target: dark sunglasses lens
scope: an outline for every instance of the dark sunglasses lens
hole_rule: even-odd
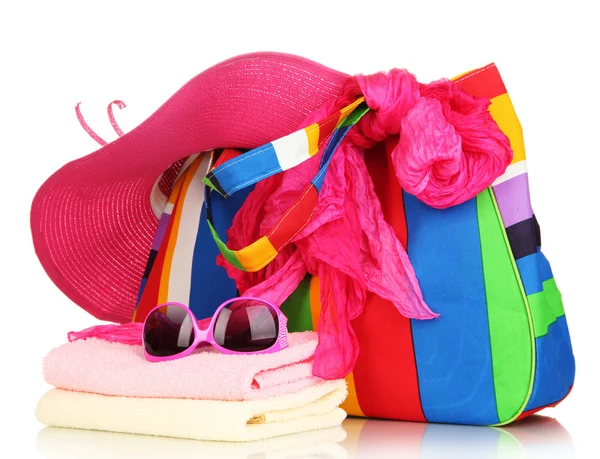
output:
[[[258,300],[236,300],[225,307],[220,311],[216,320],[213,331],[215,341],[221,346],[229,350],[239,352],[255,352],[265,350],[273,346],[277,342],[279,331],[279,322],[277,313],[273,307],[266,303]]]
[[[195,335],[192,318],[184,308],[174,305],[169,305],[155,310],[149,314],[146,320],[143,332],[144,344],[146,350],[150,355],[160,357],[172,356],[181,353],[190,347],[194,343]]]

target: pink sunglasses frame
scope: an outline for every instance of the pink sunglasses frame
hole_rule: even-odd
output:
[[[194,314],[186,305],[176,302],[168,302],[157,306],[150,311],[144,321],[142,330],[145,329],[146,322],[152,313],[158,309],[167,306],[175,306],[180,307],[186,311],[192,319],[195,336],[194,340],[191,346],[180,353],[169,356],[156,356],[149,354],[146,350],[143,333],[142,334],[142,345],[146,359],[151,362],[158,362],[174,360],[186,357],[192,353],[200,343],[208,342],[223,354],[249,355],[258,354],[267,354],[276,352],[288,347],[287,330],[287,318],[278,307],[263,299],[251,297],[237,297],[226,301],[220,305],[214,313],[210,321],[208,328],[204,330],[200,328],[198,320]],[[273,308],[277,315],[279,325],[277,341],[269,348],[263,350],[251,352],[238,352],[227,349],[219,345],[214,338],[214,334],[213,330],[217,318],[222,309],[237,300],[249,300],[262,302]],[[199,323],[205,323],[205,319]]]

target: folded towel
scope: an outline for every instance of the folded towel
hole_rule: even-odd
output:
[[[130,459],[143,458],[192,458],[196,459],[209,458],[246,459],[250,458],[273,459],[325,458],[332,459],[346,459],[348,455],[344,447],[339,444],[347,437],[343,427],[338,426],[330,428],[277,437],[263,440],[241,443],[194,441],[183,439],[153,437],[116,433],[85,430],[47,427],[39,431],[36,441],[38,454],[47,459],[101,459],[126,457]]]
[[[186,358],[166,362],[152,363],[144,359],[142,347],[110,342],[94,338],[67,343],[51,351],[43,362],[45,381],[58,388],[81,392],[132,397],[187,398],[210,400],[253,400],[291,393],[324,381],[312,375],[312,361],[317,343],[317,334],[313,332],[290,333],[288,340],[289,347],[276,353],[257,355],[224,355],[212,348],[204,347]]]
[[[345,380],[335,380],[322,382],[293,393],[259,400],[241,401],[223,401],[162,398],[120,397],[52,389],[43,396],[39,402],[36,413],[39,421],[50,426],[78,428],[217,441],[250,441],[340,425],[347,414],[338,407],[347,395]]]

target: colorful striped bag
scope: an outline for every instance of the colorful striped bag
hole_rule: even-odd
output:
[[[435,209],[402,190],[390,168],[393,142],[387,141],[373,147],[379,154],[365,153],[365,161],[387,220],[408,252],[427,305],[441,317],[433,320],[412,320],[400,315],[390,302],[370,293],[362,314],[352,323],[361,350],[352,373],[347,376],[349,395],[343,406],[350,415],[406,420],[485,425],[505,424],[562,401],[571,389],[574,377],[574,361],[561,298],[547,260],[542,253],[539,227],[530,205],[523,140],[520,125],[496,66],[491,65],[454,79],[469,94],[491,99],[490,113],[510,141],[515,156],[504,174],[475,198],[446,209]],[[141,321],[150,306],[165,301],[178,301],[181,294],[200,318],[211,314],[205,305],[220,304],[234,287],[224,278],[208,290],[201,281],[215,249],[199,250],[192,245],[207,238],[196,234],[212,234],[222,255],[231,265],[242,271],[255,272],[267,266],[309,221],[332,157],[347,132],[369,109],[361,98],[338,113],[306,128],[244,154],[229,149],[211,166],[215,154],[187,159],[190,171],[176,184],[154,245],[156,249],[144,279],[135,319]],[[321,145],[326,145],[318,173],[299,198],[266,235],[247,247],[231,251],[216,232],[231,219],[256,182],[300,164],[315,155]],[[283,305],[290,331],[318,330],[320,311],[319,277],[307,277]],[[173,222],[169,212],[177,210],[180,191],[209,172],[203,182],[218,193],[203,193],[184,199],[197,200],[201,205],[187,206],[199,215],[185,216],[185,207]],[[202,223],[191,235],[177,229],[186,217]],[[175,276],[170,271],[174,265],[185,266],[193,275]],[[167,236],[160,251],[161,237],[179,231],[177,238]],[[171,261],[178,257],[188,258],[182,265]],[[186,236],[192,249],[182,249]],[[163,269],[165,256],[170,260],[168,270]],[[168,241],[179,239],[179,249]],[[186,278],[185,286],[176,279]]]
[[[430,207],[401,189],[393,174],[387,174],[391,146],[389,142],[374,147],[386,150],[387,155],[364,155],[386,217],[407,249],[426,302],[441,318],[427,321],[410,320],[400,315],[391,304],[375,295],[369,295],[363,314],[352,323],[360,346],[360,353],[353,371],[347,378],[350,394],[343,407],[352,415],[405,420],[487,425],[505,424],[560,402],[570,391],[574,378],[574,359],[560,294],[548,262],[542,252],[539,227],[530,204],[524,146],[520,125],[497,68],[490,65],[454,79],[467,93],[491,99],[490,113],[511,143],[515,158],[504,174],[475,198],[456,206],[441,210]],[[241,270],[257,270],[268,264],[306,221],[314,207],[328,162],[344,134],[365,112],[359,100],[348,118],[342,117],[323,156],[321,171],[290,213],[284,216],[274,231],[251,246],[237,251],[230,251],[211,228],[226,259]],[[265,177],[294,166],[308,158],[318,147],[320,136],[305,129],[253,151],[255,162],[246,161],[242,170],[234,160],[212,170],[205,182],[225,196]],[[317,330],[320,311],[319,278],[306,278],[284,307],[290,330]],[[321,128],[320,138],[332,131]],[[284,160],[276,153],[284,150]]]

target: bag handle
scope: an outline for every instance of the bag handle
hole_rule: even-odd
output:
[[[329,139],[321,159],[319,171],[294,204],[285,211],[272,230],[251,244],[239,250],[231,250],[220,238],[214,227],[212,217],[210,193],[206,193],[205,203],[209,228],[218,247],[225,259],[235,267],[245,272],[255,272],[269,264],[278,254],[308,223],[316,207],[320,191],[333,154],[351,127],[359,121],[369,109],[362,97],[337,112],[316,123],[270,143],[259,147],[222,164],[210,171],[203,180],[205,184],[225,197],[231,196],[235,192],[283,171],[293,168],[314,156],[325,141]]]

